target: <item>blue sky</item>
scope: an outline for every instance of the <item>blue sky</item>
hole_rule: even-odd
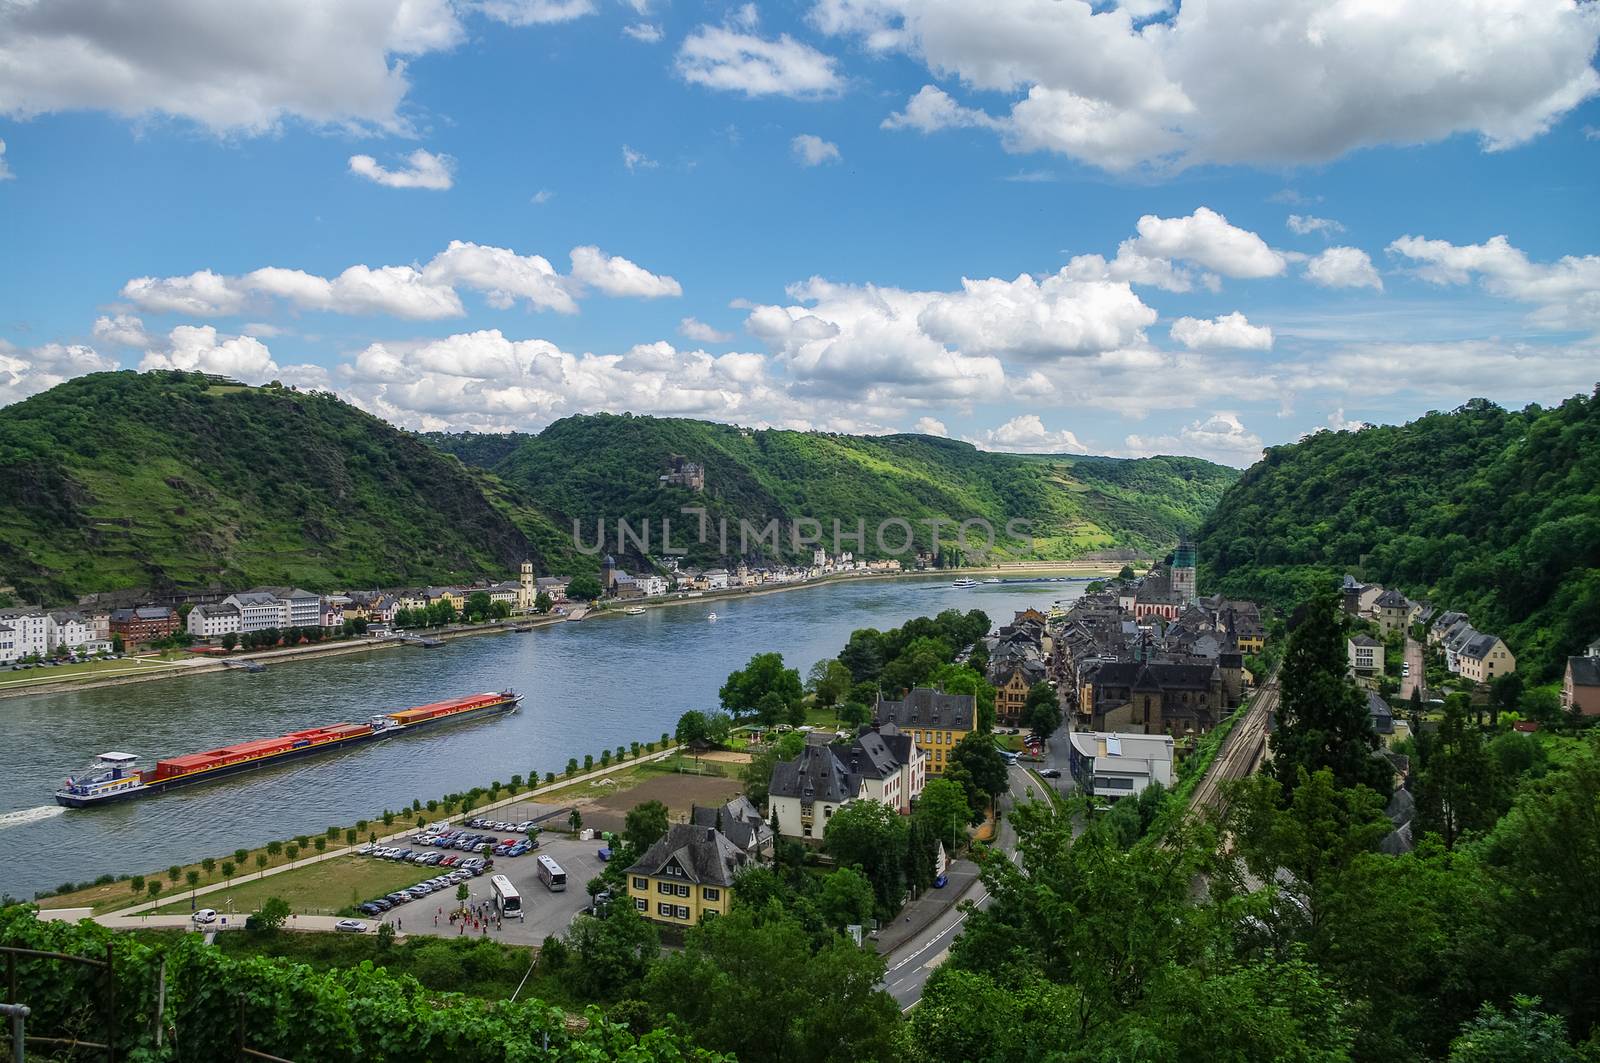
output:
[[[1444,8],[1426,0],[1220,0],[1178,8],[1156,0],[1089,5],[1076,0],[833,0],[748,6],[659,0],[239,0],[223,6],[194,0],[60,0],[0,9],[0,402],[12,402],[84,371],[175,366],[330,389],[406,427],[533,431],[561,416],[605,408],[834,431],[933,431],[999,449],[1125,454],[1190,453],[1240,465],[1311,430],[1404,419],[1483,395],[1509,405],[1556,401],[1600,379],[1600,227],[1593,204],[1600,164],[1600,12],[1562,0],[1480,0]]]

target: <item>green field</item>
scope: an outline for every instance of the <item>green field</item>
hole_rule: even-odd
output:
[[[222,911],[231,910],[242,913],[255,910],[269,897],[279,897],[286,901],[294,912],[308,914],[341,914],[357,903],[413,885],[438,873],[417,866],[361,857],[343,857],[298,868],[262,878],[251,876],[236,877],[232,887],[196,898],[194,907],[210,907]],[[192,910],[186,889],[157,910],[163,914],[182,913]]]
[[[0,670],[0,690],[15,689],[89,678],[106,678],[146,674],[185,667],[186,664],[134,658],[119,660],[88,661],[82,663],[18,670]]]

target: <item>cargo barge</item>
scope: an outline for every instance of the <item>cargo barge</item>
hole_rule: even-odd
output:
[[[55,794],[56,803],[69,807],[88,807],[161,793],[179,786],[211,780],[304,757],[392,737],[437,724],[510,712],[516,709],[521,697],[513,690],[467,696],[377,715],[364,724],[340,723],[158,760],[153,769],[139,770],[135,754],[114,751],[101,754],[86,772],[70,777]]]

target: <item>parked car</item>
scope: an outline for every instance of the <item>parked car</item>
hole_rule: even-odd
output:
[[[192,920],[197,924],[209,924],[215,921],[218,917],[217,911],[209,908],[196,910],[192,915]]]
[[[947,875],[941,873],[933,882],[933,888],[944,888],[948,883]]]
[[[342,932],[364,933],[368,929],[366,923],[353,919],[342,919],[335,923],[335,930]]]
[[[375,902],[368,901],[357,906],[357,910],[371,917],[375,917],[381,914],[384,909]]]
[[[1040,769],[1039,775],[1043,778],[1054,779],[1061,776],[1059,769],[1051,768]]]

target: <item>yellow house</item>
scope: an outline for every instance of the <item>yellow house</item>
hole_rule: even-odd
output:
[[[911,735],[918,746],[928,754],[928,775],[940,776],[950,762],[954,746],[966,735],[976,729],[976,698],[972,695],[942,693],[930,688],[918,687],[907,693],[902,701],[888,701],[879,695],[875,708],[875,723],[880,727],[893,723],[901,732]]]
[[[1480,634],[1468,642],[1457,655],[1460,673],[1463,677],[1479,683],[1488,683],[1499,676],[1516,671],[1516,659],[1500,637],[1490,634]]]
[[[664,925],[689,926],[727,913],[731,905],[734,878],[749,856],[716,828],[677,823],[628,870],[628,895],[640,915]]]
[[[458,612],[464,608],[466,600],[467,592],[460,588],[452,587],[429,587],[422,593],[428,604],[443,600],[449,601]]]

